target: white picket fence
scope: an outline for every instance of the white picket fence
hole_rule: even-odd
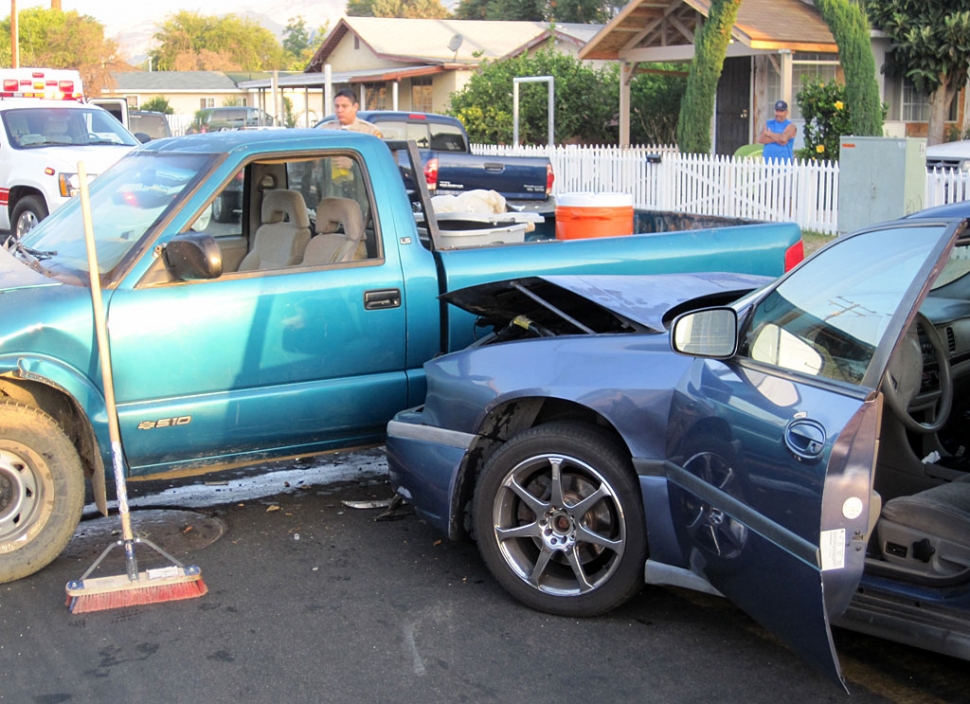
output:
[[[927,174],[927,182],[925,203],[926,207],[959,201],[970,200],[970,173],[960,170],[953,169],[939,170],[935,169]]]
[[[772,221],[795,221],[802,229],[831,234],[838,232],[839,166],[834,162],[797,161],[783,164],[736,157],[680,154],[673,146],[653,146],[628,148],[572,146],[508,147],[474,144],[471,149],[478,154],[497,156],[544,156],[550,159],[555,175],[554,192],[620,192],[632,194],[637,208]],[[965,172],[936,172],[927,174],[925,207],[970,198],[970,180]]]

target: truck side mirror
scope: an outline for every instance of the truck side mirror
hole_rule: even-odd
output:
[[[163,255],[166,265],[178,280],[185,281],[216,279],[222,275],[223,265],[220,246],[212,236],[204,233],[188,232],[175,238],[165,246]]]

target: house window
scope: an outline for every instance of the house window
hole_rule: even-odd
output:
[[[803,119],[797,100],[798,95],[806,83],[813,80],[827,83],[837,78],[838,62],[837,54],[796,52],[793,56],[792,65],[792,100],[790,106],[789,118],[793,120],[799,120]],[[781,87],[781,77],[778,71],[768,70],[768,91],[769,103],[773,104],[780,95]]]
[[[918,90],[909,80],[903,80],[901,119],[906,122],[928,122],[930,113],[929,96],[925,90]],[[952,100],[946,121],[957,121],[957,100]]]
[[[355,35],[354,38],[354,50],[359,50],[360,46],[360,41],[359,37]]]
[[[127,106],[132,109],[137,109],[139,105],[139,96],[135,95],[126,95],[125,98]]]
[[[431,76],[425,76],[412,78],[411,83],[411,110],[418,112],[432,112],[432,99],[433,89]]]
[[[200,98],[200,109],[212,108],[215,107],[215,99],[210,97],[211,98]]]
[[[361,105],[361,109],[368,110],[387,110],[387,88],[385,83],[368,83],[363,86],[364,90],[361,93],[363,97],[362,103],[367,103]]]

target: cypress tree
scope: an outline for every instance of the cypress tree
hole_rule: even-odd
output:
[[[742,0],[712,0],[708,18],[695,37],[695,55],[690,68],[685,94],[681,106],[677,130],[678,144],[681,152],[706,154],[711,152],[711,122],[713,118],[717,86],[723,68],[724,60],[732,29]]]
[[[851,134],[859,136],[883,136],[883,112],[879,94],[874,58],[871,47],[869,23],[864,10],[857,4],[844,0],[815,0],[815,5],[828,25],[838,46],[839,59],[845,75],[846,94],[851,110]]]

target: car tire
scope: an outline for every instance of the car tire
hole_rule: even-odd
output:
[[[647,549],[645,524],[640,492],[629,456],[607,432],[593,426],[572,422],[555,422],[529,429],[512,438],[488,460],[481,473],[473,501],[473,522],[480,553],[493,575],[508,593],[529,607],[553,614],[577,617],[600,615],[624,603],[641,589]],[[555,474],[559,477],[559,492],[553,492]]]
[[[52,417],[40,410],[14,401],[0,400],[0,583],[10,582],[37,572],[55,559],[71,540],[81,517],[85,495],[85,483],[81,462],[74,445]]]
[[[42,197],[35,195],[29,195],[20,199],[14,208],[11,217],[11,236],[19,240],[49,214],[45,201]]]
[[[222,193],[212,202],[212,218],[218,223],[226,223],[231,220],[233,211],[226,197]]]

